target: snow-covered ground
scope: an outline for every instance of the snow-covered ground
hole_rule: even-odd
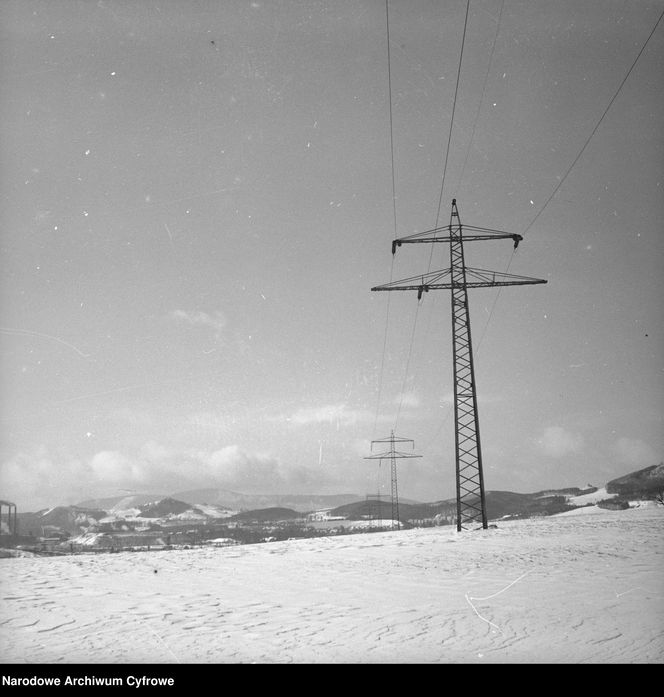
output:
[[[336,521],[336,527],[342,527],[348,530],[359,530],[375,528],[390,529],[394,526],[396,528],[401,526],[400,521],[394,521],[391,519],[374,519],[372,520],[346,520]]]
[[[605,487],[602,487],[591,493],[573,497],[567,497],[568,503],[575,506],[584,506],[588,504],[595,504],[600,501],[605,500],[610,500],[618,495],[614,493],[608,493]]]
[[[492,529],[458,533],[450,526],[216,548],[167,551],[0,559],[0,660],[7,663],[233,663],[237,662],[358,663],[483,663],[664,663],[664,507],[644,507],[636,509],[505,522]]]

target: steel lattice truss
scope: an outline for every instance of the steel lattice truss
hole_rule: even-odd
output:
[[[398,491],[397,478],[397,467],[396,460],[406,458],[418,458],[423,456],[395,451],[395,443],[412,443],[414,449],[414,440],[395,436],[392,430],[390,437],[371,441],[371,450],[376,443],[389,443],[391,446],[390,450],[365,457],[364,459],[390,460],[391,466],[391,511],[392,529],[400,526],[399,519]]]
[[[467,288],[468,288],[467,270],[465,266],[462,230],[460,224],[454,228],[450,224],[451,303],[453,334],[454,378],[457,514],[457,530],[474,522],[481,522],[483,529],[487,527],[480,435],[477,406]],[[454,203],[451,217],[459,217]]]
[[[455,234],[461,228],[460,223],[454,224],[450,222],[450,225],[426,231],[401,238],[395,239],[392,243],[392,254],[404,243],[435,243],[450,242]],[[464,241],[482,241],[494,239],[512,239],[514,243],[515,250],[519,243],[523,239],[521,235],[504,231],[485,228],[476,226],[464,225],[465,234]],[[441,236],[438,234],[444,232],[448,233]],[[473,235],[467,235],[470,230]]]
[[[539,279],[493,271],[464,267],[464,281],[461,280],[454,267],[445,269],[403,279],[371,288],[372,291],[409,290],[418,290],[418,300],[425,291],[441,289],[455,289],[461,283],[467,288],[477,288],[503,286],[546,283],[547,281]]]
[[[461,530],[472,524],[481,522],[483,528],[487,528],[487,521],[476,385],[475,381],[468,297],[467,289],[474,288],[547,283],[546,280],[465,267],[464,242],[512,238],[515,249],[523,238],[516,234],[470,226],[462,226],[454,198],[448,226],[393,240],[392,252],[405,243],[431,243],[446,242],[450,244],[450,268],[413,277],[374,287],[371,291],[417,290],[419,300],[424,292],[436,289],[451,289],[454,379],[457,516],[457,530]]]

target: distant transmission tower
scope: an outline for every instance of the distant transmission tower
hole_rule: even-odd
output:
[[[414,440],[403,438],[395,436],[392,430],[390,437],[371,441],[371,451],[376,443],[390,443],[390,450],[388,451],[365,457],[364,459],[389,459],[391,463],[391,511],[392,529],[399,526],[398,486],[397,485],[397,467],[396,460],[406,458],[418,458],[423,456],[419,455],[402,453],[395,450],[395,443],[403,443],[408,442],[412,443],[414,449]]]
[[[482,241],[509,238],[513,240],[515,250],[523,237],[517,234],[471,226],[462,226],[455,199],[453,199],[449,225],[397,239],[392,242],[392,254],[404,243],[450,243],[450,268],[373,287],[371,291],[396,291],[417,290],[419,300],[425,291],[441,289],[451,289],[451,302],[453,345],[456,466],[457,517],[457,530],[461,531],[464,526],[482,520],[482,528],[487,528],[487,522],[480,436],[467,289],[474,288],[534,284],[544,284],[546,280],[466,267],[464,257],[464,241]]]

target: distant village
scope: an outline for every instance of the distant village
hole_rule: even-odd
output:
[[[205,545],[215,547],[268,542],[308,537],[382,531],[417,526],[450,525],[454,518],[452,508],[446,513],[427,511],[429,517],[407,520],[393,516],[390,501],[362,500],[338,508],[301,512],[279,506],[239,512],[208,505],[193,505],[168,497],[135,509],[114,511],[74,506],[63,506],[14,517],[14,521],[2,520],[2,546],[34,554],[53,555],[83,553],[184,549]]]

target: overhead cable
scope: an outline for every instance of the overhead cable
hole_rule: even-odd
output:
[[[607,114],[623,87],[644,51],[647,45],[664,16],[663,10],[658,19],[635,59],[629,69],[612,98],[581,149],[553,191],[537,214],[531,221],[525,229],[522,234],[524,234],[529,231],[546,207],[556,194],[576,164],[579,160]]]

